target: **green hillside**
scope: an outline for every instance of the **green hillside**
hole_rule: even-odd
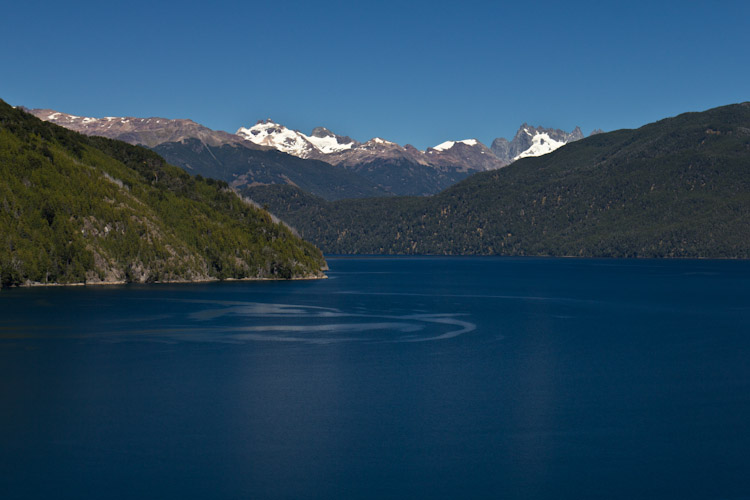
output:
[[[250,189],[249,195],[295,227],[302,235],[329,253],[376,254],[460,254],[652,257],[750,258],[750,102],[665,119],[635,130],[621,130],[580,140],[542,157],[522,159],[500,170],[477,174],[432,197],[348,200],[331,203],[287,187],[260,187]]]
[[[319,250],[295,236],[284,226],[272,222],[269,215],[238,197],[224,182],[192,177],[179,168],[169,165],[153,151],[100,137],[88,137],[42,121],[0,101],[0,275],[3,287],[29,282],[50,283],[142,282],[242,278],[287,278],[320,276],[325,263]]]

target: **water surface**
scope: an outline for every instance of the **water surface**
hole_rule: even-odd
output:
[[[750,362],[750,262],[477,258],[398,258],[331,258],[329,280],[294,282],[238,282],[209,284],[15,289],[0,293],[0,498],[666,498],[750,498]]]

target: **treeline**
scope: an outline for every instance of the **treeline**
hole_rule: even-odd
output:
[[[109,281],[135,281],[139,282],[262,277],[287,278],[318,275],[325,263],[319,250],[291,234],[287,228],[273,223],[267,213],[242,200],[222,181],[192,177],[179,168],[169,165],[157,154],[147,149],[100,137],[88,137],[39,120],[0,101],[0,280],[3,287],[29,282],[52,283],[75,283]]]

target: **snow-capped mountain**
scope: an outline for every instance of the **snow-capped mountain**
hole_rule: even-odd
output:
[[[491,150],[475,139],[469,139],[458,141],[447,141],[425,151],[421,151],[410,145],[402,146],[396,143],[377,137],[363,143],[354,140],[347,136],[340,136],[323,127],[314,128],[310,136],[267,119],[259,122],[251,127],[239,129],[236,134],[258,145],[273,147],[281,151],[303,158],[321,159],[332,164],[350,167],[375,161],[392,160],[406,161],[411,163],[439,168],[457,168],[463,171],[482,171],[501,167],[508,163],[499,162]]]
[[[551,152],[568,143],[582,139],[584,136],[580,128],[576,127],[573,131],[569,133],[559,129],[548,129],[540,127],[534,127],[524,123],[519,129],[512,141],[508,141],[504,138],[497,138],[493,141],[491,149],[495,156],[507,164],[522,158],[540,156]]]
[[[348,137],[339,136],[324,127],[316,127],[309,136],[291,129],[267,119],[258,122],[250,128],[240,127],[236,133],[240,137],[259,145],[272,147],[289,154],[302,158],[315,158],[347,150],[360,144]]]
[[[549,153],[569,142],[584,138],[578,126],[573,132],[522,125],[511,142],[501,138],[495,139],[490,149],[476,139],[449,140],[422,151],[409,144],[403,146],[379,137],[362,142],[336,134],[324,127],[316,127],[309,135],[288,128],[269,119],[261,121],[250,127],[241,127],[236,134],[212,130],[190,120],[176,120],[161,118],[108,117],[102,118],[82,117],[45,109],[27,110],[40,118],[89,135],[100,135],[154,148],[162,144],[171,153],[170,160],[188,169],[195,167],[196,157],[203,150],[213,154],[210,148],[231,145],[243,148],[223,151],[228,159],[235,152],[238,160],[247,170],[245,148],[277,153],[281,152],[306,160],[320,160],[335,167],[342,167],[360,176],[386,192],[399,195],[428,194],[436,193],[472,173],[500,168],[518,159]],[[248,179],[254,182],[268,182],[268,179],[291,178],[288,174],[278,174],[294,161],[274,157],[275,173],[263,177],[260,173],[272,161],[266,157]]]
[[[269,120],[260,121],[252,127],[239,129],[236,134],[258,145],[270,147],[298,157],[320,159],[335,165],[352,167],[376,161],[398,161],[434,167],[440,169],[450,168],[465,172],[490,170],[500,168],[522,158],[547,154],[570,142],[584,138],[578,126],[570,133],[557,129],[549,129],[522,124],[512,141],[501,138],[495,139],[490,149],[476,139],[450,140],[421,151],[410,145],[403,146],[381,138],[373,138],[363,144],[346,136],[340,136],[323,127],[316,127],[309,136]]]
[[[228,144],[245,143],[245,146],[256,146],[247,144],[244,140],[236,135],[221,131],[215,131],[188,119],[170,119],[157,117],[147,118],[123,117],[110,117],[98,118],[77,116],[47,109],[29,109],[25,110],[41,119],[87,135],[94,135],[107,137],[134,144],[141,144],[151,147],[167,142],[178,142],[188,138],[196,138],[208,145],[213,146]]]
[[[304,134],[297,131],[291,130],[284,126],[267,119],[259,122],[248,128],[240,127],[235,134],[245,139],[258,145],[271,147],[283,152],[302,158],[310,158],[315,156],[319,149],[309,141]]]
[[[330,154],[348,150],[361,144],[347,136],[339,136],[324,127],[315,127],[312,131],[310,136],[304,136],[310,142],[323,154]]]

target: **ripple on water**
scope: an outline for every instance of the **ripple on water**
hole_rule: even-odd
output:
[[[347,342],[420,342],[450,339],[475,330],[476,324],[461,318],[462,313],[427,314],[418,312],[396,315],[366,312],[359,308],[352,312],[334,308],[293,304],[230,301],[191,300],[182,302],[205,306],[185,312],[182,318],[171,318],[172,327],[134,329],[130,327],[104,337],[111,341],[202,342],[237,343],[252,342],[298,342],[320,344]]]

